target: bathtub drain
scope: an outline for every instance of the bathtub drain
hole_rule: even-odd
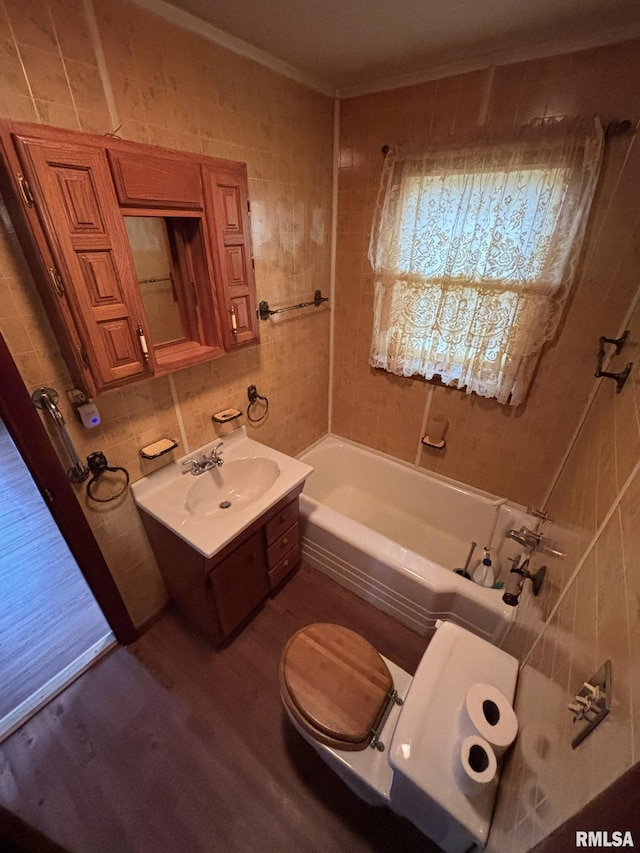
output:
[[[221,509],[225,509],[231,507],[231,502],[227,500],[223,500],[225,501],[220,502],[219,506]]]

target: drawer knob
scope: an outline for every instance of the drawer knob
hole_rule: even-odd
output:
[[[289,564],[289,559],[286,559],[283,564],[284,568],[288,568]]]
[[[289,541],[287,536],[282,540],[282,544],[285,546],[287,545]]]

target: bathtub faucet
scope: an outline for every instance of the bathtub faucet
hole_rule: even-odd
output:
[[[528,549],[534,549],[539,545],[542,538],[541,534],[532,530],[525,526],[522,526],[518,532],[518,530],[512,529],[507,532],[506,537],[512,539]]]
[[[224,444],[220,440],[212,449],[209,455],[203,454],[201,459],[189,459],[182,463],[185,466],[190,466],[183,473],[189,472],[195,476],[199,475],[212,468],[222,466],[224,461],[221,457],[219,449]]]
[[[522,526],[519,530],[510,529],[506,534],[506,538],[512,539],[528,549],[533,550],[537,549],[549,555],[560,557],[565,557],[566,553],[550,546],[545,540],[541,533],[532,530],[526,526]]]

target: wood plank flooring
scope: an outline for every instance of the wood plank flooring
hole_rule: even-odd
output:
[[[355,629],[406,670],[414,672],[426,641],[305,565],[226,648],[217,651],[193,633],[173,614],[164,617],[132,647],[115,649],[0,746],[0,802],[74,853],[250,853],[326,853],[378,851],[429,853],[437,849],[411,825],[388,810],[369,807],[357,798],[300,737],[286,718],[278,692],[277,665],[284,643],[295,630],[313,621],[334,621]]]
[[[0,720],[93,645],[111,631],[6,429],[0,420]]]

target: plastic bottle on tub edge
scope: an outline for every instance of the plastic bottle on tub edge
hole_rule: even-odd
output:
[[[494,571],[492,566],[492,562],[489,549],[485,545],[484,550],[484,556],[482,560],[476,568],[473,574],[473,581],[484,587],[489,587],[493,586],[495,579]]]

